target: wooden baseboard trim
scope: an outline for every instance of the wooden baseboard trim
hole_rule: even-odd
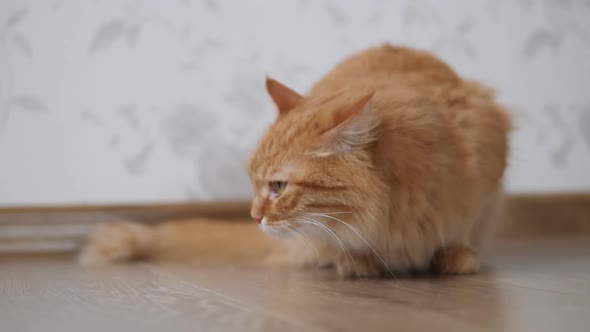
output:
[[[539,194],[517,195],[509,195],[505,202],[503,223],[500,231],[500,235],[511,236],[529,236],[550,235],[580,233],[590,233],[590,192],[588,193],[556,194]]]
[[[26,251],[25,248],[34,248],[29,251],[39,251],[43,248],[48,251],[65,250],[72,250],[83,240],[95,225],[101,222],[125,219],[149,223],[162,221],[195,217],[214,218],[224,221],[244,221],[249,219],[250,203],[245,201],[194,203],[130,205],[35,207],[0,207],[0,252],[17,252]],[[530,195],[509,195],[506,200],[502,225],[499,231],[500,236],[537,236],[576,233],[590,233],[590,193],[572,194]]]
[[[194,217],[229,219],[243,219],[249,215],[250,202],[245,201],[227,201],[223,202],[168,203],[164,204],[144,204],[110,205],[68,206],[34,206],[0,207],[0,226],[8,224],[16,225],[29,224],[78,224],[104,222],[110,220],[122,219],[146,222],[157,222],[163,220],[180,219]]]

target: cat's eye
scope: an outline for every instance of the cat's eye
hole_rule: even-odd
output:
[[[277,196],[282,194],[286,188],[287,186],[287,182],[285,181],[273,181],[269,182],[269,187],[271,195]]]

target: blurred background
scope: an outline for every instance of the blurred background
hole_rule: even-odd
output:
[[[274,120],[274,108],[263,87],[266,73],[303,92],[336,63],[357,50],[387,42],[431,50],[453,66],[462,76],[480,80],[497,89],[499,99],[513,112],[516,124],[507,182],[508,192],[518,193],[590,191],[590,1],[563,0],[349,1],[325,0],[241,1],[191,0],[172,1],[114,0],[1,0],[0,5],[0,205],[89,204],[202,201],[248,198],[251,190],[244,165],[263,130]]]

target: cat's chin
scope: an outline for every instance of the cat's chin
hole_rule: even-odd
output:
[[[278,239],[285,239],[290,238],[294,235],[286,227],[281,224],[283,223],[273,224],[274,225],[269,224],[267,218],[263,217],[259,225],[259,228],[268,235],[273,238]]]

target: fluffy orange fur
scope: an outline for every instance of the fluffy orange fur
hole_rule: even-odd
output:
[[[447,65],[427,52],[385,45],[358,53],[339,64],[303,96],[275,80],[267,78],[267,89],[280,113],[262,139],[248,166],[255,192],[251,213],[265,233],[285,240],[288,260],[308,265],[331,265],[343,277],[387,276],[399,272],[432,270],[442,273],[460,274],[476,272],[479,268],[478,252],[485,237],[491,233],[501,198],[502,182],[508,151],[509,116],[494,100],[492,91],[475,82],[462,79]],[[81,257],[95,257],[90,262],[99,260],[99,237],[95,235]]]

